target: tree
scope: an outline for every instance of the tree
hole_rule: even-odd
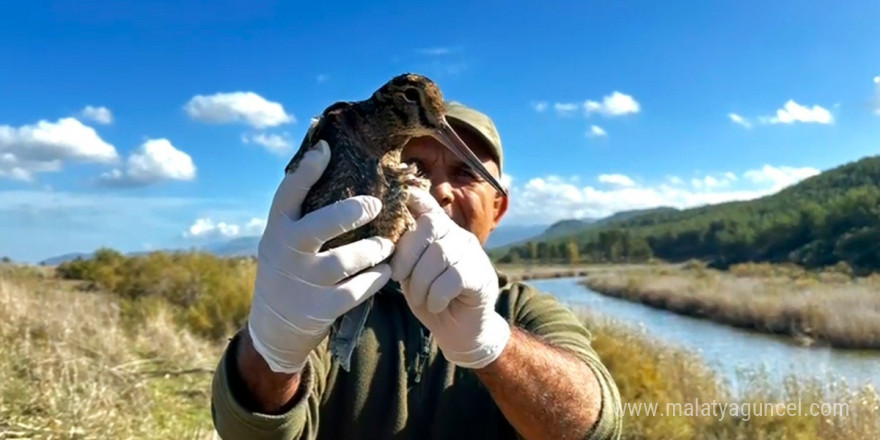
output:
[[[579,249],[577,243],[571,240],[564,244],[566,250],[565,254],[566,262],[569,264],[578,264],[580,261]]]

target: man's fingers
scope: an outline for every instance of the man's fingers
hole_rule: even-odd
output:
[[[446,309],[449,303],[461,293],[464,282],[461,272],[456,266],[450,266],[447,270],[442,273],[433,283],[430,288],[426,300],[426,306],[429,312],[435,314],[439,313]]]
[[[441,273],[445,271],[449,264],[443,249],[437,241],[428,246],[423,255],[418,261],[413,269],[408,281],[406,292],[409,301],[413,307],[421,307],[425,302],[428,290],[433,282]]]
[[[288,244],[299,251],[306,253],[313,253],[318,252],[324,243],[346,232],[353,230],[370,222],[378,215],[382,207],[382,203],[378,198],[371,196],[356,196],[336,202],[304,215],[293,227]]]
[[[322,140],[306,153],[294,171],[285,175],[275,195],[273,202],[273,209],[293,220],[297,220],[300,216],[302,203],[311,187],[318,181],[329,163],[331,153],[327,142]]]
[[[380,264],[361,273],[353,277],[341,284],[341,288],[332,292],[342,297],[337,299],[347,306],[344,310],[340,311],[340,315],[345,313],[356,307],[368,299],[377,292],[387,283],[390,278],[391,270],[387,264]]]
[[[400,281],[408,277],[426,249],[431,243],[444,237],[449,233],[451,221],[444,212],[426,214],[418,218],[415,229],[406,233],[399,239],[396,250],[391,262],[392,274],[392,280]]]
[[[310,282],[326,286],[338,283],[344,279],[364,270],[377,265],[391,255],[394,249],[393,241],[383,237],[371,237],[329,250],[319,255],[315,264],[304,271],[304,276],[310,278]]]

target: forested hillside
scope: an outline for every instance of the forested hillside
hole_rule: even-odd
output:
[[[654,257],[670,261],[680,261],[694,258],[708,260],[721,267],[740,262],[792,262],[811,267],[830,265],[843,261],[862,271],[880,269],[880,156],[873,156],[829,170],[770,196],[744,202],[733,202],[679,211],[663,210],[584,229],[567,236],[527,243],[494,255],[500,262],[535,261],[557,261],[602,262],[641,261]]]

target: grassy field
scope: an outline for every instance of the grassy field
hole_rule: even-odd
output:
[[[708,269],[696,264],[678,266],[611,267],[604,270],[593,270],[582,283],[596,292],[644,303],[651,306],[739,327],[791,336],[805,344],[828,344],[834,347],[880,349],[880,275],[856,278],[849,275],[846,270],[831,269],[820,272],[812,272],[790,266],[744,264],[725,272]]]
[[[74,284],[45,278],[39,272],[10,269],[0,267],[0,439],[212,439],[213,433],[208,407],[211,372],[220,353],[220,347],[196,337],[174,324],[166,310],[157,307],[146,319],[126,318],[122,302],[114,296],[103,293],[86,293],[72,289]]]
[[[0,265],[0,439],[26,438],[53,439],[211,439],[209,400],[211,372],[221,352],[223,338],[217,339],[202,328],[223,328],[228,322],[212,323],[178,312],[174,300],[142,302],[100,289],[82,290],[82,283],[54,278],[51,271],[26,270]],[[625,439],[865,439],[880,438],[880,398],[874,388],[850,389],[843,384],[792,381],[777,389],[759,372],[750,377],[745,393],[733,396],[726,386],[696,355],[651,339],[639,331],[586,313],[583,318],[593,333],[595,347],[611,371],[627,404],[659,404],[656,415],[625,412]],[[729,408],[725,414],[665,414],[666,403],[753,402],[758,408],[765,403],[800,403],[805,412],[813,402],[843,403],[846,413],[828,416],[796,415],[732,415]],[[213,283],[189,288],[201,304],[208,302],[203,290],[209,290]],[[224,321],[237,319],[241,311],[210,314]],[[232,300],[224,295],[223,305],[247,304],[247,298]]]

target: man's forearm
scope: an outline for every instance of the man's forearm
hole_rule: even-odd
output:
[[[235,362],[242,387],[234,391],[243,399],[242,404],[250,410],[266,414],[277,414],[285,412],[297,401],[302,393],[299,389],[301,374],[289,374],[273,372],[265,361],[255,349],[246,327],[240,336],[236,350]]]
[[[583,439],[597,422],[600,411],[602,394],[597,378],[584,362],[559,349],[549,346],[514,326],[509,344],[498,359],[483,369],[474,371],[486,386],[504,415],[522,436],[529,440],[548,439]]]

